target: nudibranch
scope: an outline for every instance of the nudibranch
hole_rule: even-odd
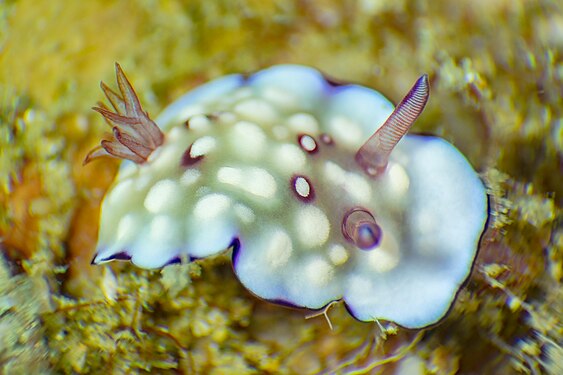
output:
[[[106,155],[126,159],[103,201],[97,251],[92,264],[127,259],[141,268],[159,268],[173,263],[207,257],[232,249],[233,272],[247,289],[263,299],[277,303],[317,310],[341,299],[351,314],[361,321],[387,320],[408,328],[420,328],[436,323],[446,314],[471,269],[487,218],[488,204],[483,182],[463,155],[451,143],[434,136],[405,135],[424,108],[429,96],[428,76],[421,76],[396,108],[382,94],[360,85],[334,83],[312,68],[294,65],[275,66],[250,75],[236,74],[218,78],[182,96],[153,121],[144,110],[120,66],[116,65],[119,93],[102,84],[102,89],[114,110],[101,105],[95,108],[111,126],[114,134],[88,155],[85,162]]]

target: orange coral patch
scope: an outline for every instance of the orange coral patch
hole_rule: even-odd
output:
[[[84,193],[79,195],[79,201],[71,222],[68,239],[67,261],[69,266],[68,277],[65,283],[65,289],[75,296],[86,296],[96,288],[95,281],[101,274],[101,269],[90,264],[94,253],[97,240],[99,216],[101,201],[107,189],[117,173],[118,163],[114,161],[106,160],[102,163],[98,163],[87,167],[82,167],[82,160],[89,147],[87,141],[74,156],[72,167],[73,178],[77,186],[77,190]]]
[[[14,186],[11,194],[7,195],[6,202],[0,202],[7,207],[8,227],[0,227],[0,235],[3,239],[3,242],[10,255],[16,259],[29,258],[37,247],[38,231],[38,225],[37,218],[33,215],[32,204],[40,197],[41,189],[41,180],[36,167],[32,164],[28,164],[22,169],[20,181],[14,181]]]

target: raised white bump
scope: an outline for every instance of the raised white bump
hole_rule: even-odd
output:
[[[181,140],[188,137],[189,136],[188,129],[184,126],[175,126],[168,131],[166,135],[167,142],[181,142]]]
[[[265,250],[266,252],[266,258],[271,267],[276,268],[284,266],[288,261],[293,251],[293,247],[291,239],[286,232],[278,228],[271,236],[268,244]]]
[[[340,185],[345,183],[346,177],[346,171],[337,164],[333,162],[329,161],[325,163],[324,169],[324,173],[327,180],[336,185]]]
[[[275,194],[277,190],[277,185],[275,180],[273,176],[265,170],[260,168],[256,168],[252,167],[247,170],[245,174],[244,189],[250,193],[259,197],[264,198],[272,198]]]
[[[180,162],[181,156],[184,150],[181,147],[182,145],[178,143],[169,144],[163,145],[158,148],[149,156],[148,161],[151,169],[160,173],[166,170],[170,170],[172,168],[176,168]]]
[[[325,213],[317,207],[309,205],[306,205],[297,212],[295,223],[295,228],[299,239],[302,244],[307,247],[312,247],[319,246],[325,243],[328,238],[330,231],[330,223]]]
[[[317,134],[319,130],[318,123],[314,116],[308,113],[297,113],[288,118],[287,122],[287,126],[291,129],[297,133],[306,133]]]
[[[168,179],[157,181],[157,183],[148,191],[144,201],[144,206],[150,213],[162,213],[177,207],[178,201],[181,197],[181,189],[175,181]]]
[[[224,111],[216,113],[218,117],[220,124],[224,125],[228,125],[232,124],[236,122],[238,117],[232,112]]]
[[[232,128],[228,138],[235,153],[240,157],[252,160],[257,160],[263,156],[265,147],[267,142],[267,138],[265,133],[257,124],[247,121],[238,121]]]
[[[305,271],[307,278],[313,285],[318,287],[322,286],[326,286],[329,282],[334,276],[334,268],[328,262],[321,258],[313,258],[305,267]]]
[[[255,98],[251,98],[243,101],[237,104],[234,108],[234,112],[243,117],[249,120],[259,122],[262,124],[268,124],[276,120],[277,116],[276,110],[267,102],[261,99]]]
[[[149,237],[152,242],[151,245],[163,248],[169,248],[177,246],[182,242],[182,235],[178,221],[174,219],[170,216],[165,214],[160,214],[153,218],[149,225]]]
[[[396,163],[389,163],[386,173],[387,175],[385,180],[388,187],[387,191],[391,193],[392,196],[399,197],[403,197],[406,193],[410,185],[410,180],[404,168]]]
[[[217,217],[223,214],[230,208],[231,204],[231,199],[227,196],[220,194],[212,193],[201,198],[195,205],[192,214],[200,220],[209,220]]]
[[[128,200],[131,196],[131,192],[134,187],[133,181],[130,179],[126,179],[116,184],[108,195],[107,199],[109,204],[113,205],[120,204],[124,201]]]
[[[117,228],[116,241],[123,243],[127,243],[133,241],[140,230],[141,230],[142,222],[141,218],[137,215],[130,213],[124,216],[119,222]]]
[[[217,144],[216,139],[210,136],[204,136],[194,141],[190,150],[190,157],[195,158],[205,155],[214,150]]]
[[[284,143],[273,149],[271,160],[274,164],[275,168],[286,175],[289,175],[294,173],[303,171],[306,165],[306,154],[295,144]]]
[[[351,295],[360,295],[365,296],[368,291],[372,290],[372,282],[368,275],[364,273],[355,273],[353,272],[348,274],[347,283],[347,289]]]
[[[190,169],[185,170],[181,177],[180,178],[180,183],[185,187],[191,186],[192,185],[198,181],[201,176],[201,172],[197,169],[193,168],[188,168]]]
[[[198,114],[194,115],[193,116],[189,118],[189,129],[193,131],[202,132],[206,131],[210,128],[211,122],[207,116],[208,115],[199,114],[205,111],[201,107]],[[194,111],[194,113],[198,112],[198,111]]]
[[[329,257],[331,261],[335,266],[339,266],[343,264],[347,261],[349,257],[348,252],[342,245],[338,244],[334,244],[330,246],[328,251]]]
[[[273,87],[264,87],[261,93],[263,98],[280,108],[286,109],[292,109],[298,105],[297,101],[294,95],[292,95],[286,91]]]
[[[365,137],[360,126],[355,122],[345,117],[341,116],[337,116],[331,119],[330,119],[328,124],[330,133],[332,134],[339,144],[343,144],[354,148],[358,147],[365,141]]]
[[[246,99],[251,98],[253,95],[253,91],[250,87],[246,86],[243,86],[238,89],[231,94],[223,98],[223,101],[230,101],[232,105],[235,101],[242,101]]]
[[[134,189],[139,192],[143,191],[151,184],[153,180],[153,176],[149,174],[140,174],[136,179],[134,183]]]
[[[329,182],[342,188],[355,200],[361,203],[367,203],[371,201],[372,197],[372,190],[369,181],[361,175],[346,171],[336,163],[330,161],[325,163],[324,172],[325,177]]]
[[[227,184],[234,185],[238,186],[241,182],[243,178],[241,169],[232,167],[221,167],[217,173],[217,177],[218,181]]]
[[[255,221],[255,215],[252,209],[245,205],[239,203],[234,206],[234,211],[237,216],[243,223],[248,224],[249,224]]]
[[[240,189],[261,198],[272,198],[275,194],[277,190],[277,185],[273,176],[265,170],[257,167],[249,167],[244,169],[231,167],[223,167],[218,170],[217,175],[218,181],[227,184],[238,187]]]
[[[392,270],[398,265],[400,258],[399,246],[393,237],[387,231],[383,233],[381,242],[379,246],[368,253],[368,262],[372,269],[380,273],[386,272]]]
[[[356,200],[364,204],[368,204],[372,199],[372,190],[370,184],[364,176],[354,173],[346,173],[345,190]]]

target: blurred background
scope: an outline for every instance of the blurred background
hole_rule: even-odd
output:
[[[563,15],[561,1],[460,0],[456,2],[419,0],[304,0],[268,1],[246,0],[84,1],[22,0],[0,2],[0,285],[0,372],[8,374],[39,373],[282,373],[459,374],[563,373],[563,290],[563,229],[561,224],[563,195]],[[329,309],[333,331],[322,317],[305,320],[307,313],[270,305],[249,295],[233,276],[227,256],[152,272],[122,264],[90,267],[96,240],[100,202],[119,165],[112,158],[83,167],[81,161],[108,128],[90,108],[103,98],[98,81],[114,84],[114,61],[122,64],[147,111],[154,116],[181,94],[211,79],[229,73],[250,73],[277,63],[298,63],[315,67],[332,77],[373,87],[397,103],[421,73],[430,74],[431,100],[412,131],[439,135],[456,145],[479,171],[489,190],[491,216],[472,275],[447,317],[438,325],[422,331],[408,331],[392,325],[355,322],[340,304]]]

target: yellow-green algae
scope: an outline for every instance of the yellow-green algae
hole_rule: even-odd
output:
[[[0,2],[0,246],[5,256],[0,262],[0,368],[6,374],[37,373],[310,373],[333,370],[343,373],[392,373],[395,369],[411,373],[562,373],[563,297],[562,159],[563,155],[563,13],[559,1],[466,0],[453,2],[424,0],[220,1],[65,1],[23,0]],[[213,77],[232,72],[248,72],[281,62],[304,63],[321,69],[332,76],[373,86],[397,101],[421,72],[430,73],[432,100],[414,130],[441,135],[458,146],[483,173],[491,195],[491,222],[470,281],[460,294],[449,316],[440,324],[418,333],[384,325],[388,338],[377,324],[355,323],[339,304],[327,311],[335,328],[331,332],[323,318],[304,319],[306,313],[262,303],[240,288],[224,257],[152,272],[125,265],[90,267],[100,200],[117,164],[109,160],[81,168],[81,160],[106,127],[88,108],[102,97],[96,85],[100,79],[111,81],[114,60],[123,65],[150,113],[156,113],[185,91]]]

